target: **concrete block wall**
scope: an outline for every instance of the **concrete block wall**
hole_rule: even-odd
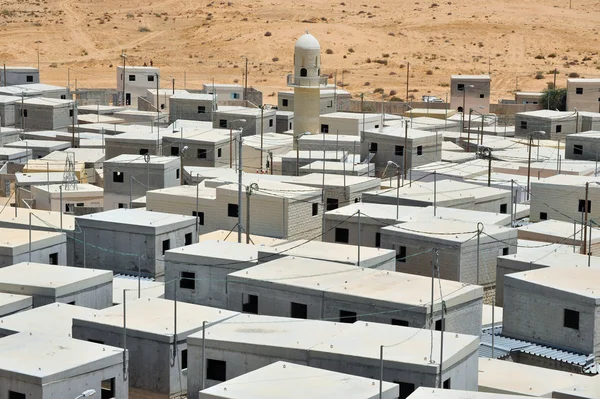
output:
[[[112,282],[101,285],[62,296],[53,297],[53,296],[33,295],[33,306],[34,308],[57,302],[66,304],[73,303],[77,306],[86,307],[94,309],[104,309],[113,306],[113,287]]]
[[[286,238],[290,240],[306,239],[316,241],[321,241],[323,214],[323,208],[320,196],[309,199],[298,200],[290,199],[286,199],[287,207],[287,222],[286,227],[287,231]],[[316,215],[312,215],[313,203],[317,203],[318,210]]]
[[[153,142],[131,142],[114,141],[109,139],[105,141],[105,152],[106,156],[105,159],[108,160],[123,154],[138,155],[142,159],[144,159],[139,153],[147,150],[150,155],[161,155],[162,141],[153,140]],[[151,133],[149,133],[149,137],[151,137]],[[159,145],[157,150],[157,144]]]
[[[597,359],[600,352],[600,329],[598,329],[598,320],[600,320],[600,307],[591,305],[591,302],[577,301],[574,295],[566,295],[549,287],[529,284],[525,287],[520,284],[516,284],[509,274],[504,281],[504,305],[503,334],[509,337],[542,343],[569,349],[584,353],[595,353]],[[564,327],[564,309],[579,311],[579,330]]]
[[[27,110],[27,117],[21,118],[21,103],[16,101],[14,109],[15,115],[15,127],[29,131],[34,130],[54,130],[66,128],[72,126],[74,120],[77,122],[77,112],[75,108],[73,111],[73,103],[58,107],[34,105],[32,104],[23,103],[23,109]],[[70,114],[71,109],[74,113],[74,119]],[[23,128],[21,125],[21,119],[23,122]]]
[[[173,345],[166,342],[161,342],[132,336],[127,334],[127,347],[129,359],[128,376],[128,382],[130,387],[162,393],[166,397],[171,394],[177,394],[185,391],[187,384],[187,379],[185,373],[181,373],[181,351],[187,348],[185,340],[177,343],[177,357],[173,365],[172,351]],[[73,325],[73,339],[100,341],[107,345],[123,348],[123,333],[116,333],[97,329],[92,327],[79,324],[75,321]]]
[[[474,205],[471,210],[488,212],[499,213],[502,205],[506,205],[508,211],[506,212],[510,213],[509,207],[511,202],[510,199],[510,189],[505,195],[500,198],[493,198],[485,199],[474,198]]]
[[[31,255],[31,262],[48,264],[50,254],[58,254],[58,265],[67,265],[67,247],[66,242],[61,244],[53,245],[42,248],[32,250]],[[8,266],[23,262],[29,262],[29,252],[25,253],[20,253],[12,256],[6,255],[0,255],[0,267]]]
[[[536,222],[540,221],[540,213],[545,211],[548,219],[558,220],[572,223],[581,220],[581,212],[579,212],[579,200],[585,200],[585,185],[577,186],[572,186],[543,183],[538,183],[532,180],[531,185],[530,220]],[[590,184],[588,195],[588,199],[591,203],[591,208],[587,219],[598,220],[600,217],[600,188],[594,184]]]
[[[335,232],[336,228],[343,229],[348,229],[348,244],[353,246],[358,245],[358,224],[355,218],[350,219],[341,223],[341,220],[329,219],[326,214],[324,222],[323,229],[324,234],[322,238],[323,241],[328,242],[335,243]],[[361,218],[360,231],[361,246],[376,247],[376,234],[381,232],[381,227],[386,226],[376,222],[369,218],[365,217]]]
[[[565,145],[565,159],[584,160],[595,161],[597,157],[600,152],[600,138],[594,137],[579,137],[571,135],[567,135]],[[582,154],[574,154],[574,147],[577,145],[582,147]]]
[[[191,142],[184,139],[183,145],[188,147],[183,160],[185,166],[218,167],[229,167],[230,161],[230,147],[229,142],[217,143],[201,143]],[[181,147],[178,139],[171,138],[167,140],[163,140],[163,154],[172,155],[171,147]],[[198,152],[199,149],[206,151],[206,158],[198,158]],[[234,134],[234,141],[236,136]]]
[[[227,294],[226,279],[228,274],[240,270],[234,267],[199,265],[188,265],[175,262],[165,261],[165,281],[172,281],[181,277],[181,272],[191,272],[195,273],[195,289],[188,289],[177,286],[177,300],[183,302],[220,308],[227,309]],[[165,285],[165,299],[175,300],[175,288],[174,283]],[[229,263],[221,261],[223,263]]]
[[[176,197],[172,196],[168,198],[164,195],[157,194],[149,191],[146,196],[146,209],[151,211],[192,216],[196,210],[196,198],[187,196],[180,196]],[[215,213],[216,201],[213,199],[199,197],[198,202],[198,211],[204,213],[204,224],[199,224],[199,234],[205,234],[216,230],[216,217]],[[172,201],[167,200],[172,198]]]
[[[502,255],[506,252],[514,255],[517,251],[517,244],[516,229],[509,232],[494,235],[495,240],[483,235],[480,236],[479,257],[479,271],[478,273],[477,256],[478,251],[476,239],[471,240],[461,246],[460,281],[472,284],[485,285],[495,285],[496,281],[496,275],[497,257]],[[479,273],[479,279],[476,277]]]
[[[213,121],[213,116],[212,108],[213,106],[213,101],[209,101],[192,99],[169,97],[169,106],[170,120],[173,121],[180,119],[202,121]],[[205,107],[205,113],[198,113],[198,107],[203,106]]]

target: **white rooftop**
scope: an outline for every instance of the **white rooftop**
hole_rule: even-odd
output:
[[[76,217],[78,221],[83,220],[91,220],[103,222],[124,224],[136,226],[152,227],[157,228],[172,225],[173,223],[188,222],[195,225],[196,218],[191,216],[179,215],[167,213],[149,211],[137,209],[128,209],[123,208],[90,214]]]
[[[239,281],[249,284],[265,285],[271,287],[289,287],[291,293],[295,288],[312,291],[314,295],[322,296],[318,292],[322,291],[324,296],[341,298],[356,297],[362,298],[371,304],[390,307],[401,306],[410,306],[423,309],[428,314],[431,304],[431,278],[403,273],[352,266],[338,263],[290,256],[264,262],[256,266],[229,274],[228,280]],[[434,303],[439,301],[441,288],[444,295],[444,300],[449,307],[481,298],[483,292],[481,287],[448,280],[442,280],[434,287]],[[439,308],[439,303],[435,303],[435,308]]]
[[[379,395],[379,380],[375,380],[286,362],[279,361],[242,375],[204,390],[200,394],[200,399],[279,399],[283,398],[294,399],[331,399],[335,398],[352,399],[365,399],[374,398]],[[384,381],[383,386],[383,399],[394,398],[398,396],[398,385]]]
[[[60,99],[49,98],[39,97],[34,98],[28,98],[23,101],[24,105],[31,105],[48,106],[53,107],[68,106],[74,103],[72,100]]]
[[[0,317],[18,312],[25,309],[31,308],[33,304],[33,300],[31,296],[15,294],[0,293]]]
[[[22,262],[11,266],[0,268],[0,291],[7,293],[15,293],[29,295],[59,296],[112,282],[112,272],[104,270],[43,264],[39,263]]]
[[[147,337],[154,340],[164,342],[173,342],[174,326],[174,306],[173,301],[157,298],[142,298],[127,301],[127,331],[132,335],[140,337]],[[203,321],[209,323],[228,319],[238,314],[238,313],[206,306],[196,305],[183,302],[177,302],[177,340],[183,340],[189,334],[201,330]],[[113,307],[101,310],[96,310],[94,314],[85,317],[77,318],[76,325],[91,325],[95,328],[110,332],[122,331],[123,321],[123,305],[118,305]]]
[[[0,255],[16,255],[28,252],[30,234],[28,230],[23,229],[7,228],[0,227]],[[63,233],[47,231],[31,230],[31,236],[32,250],[34,250],[61,243],[66,243],[66,237]]]
[[[470,222],[453,220],[433,219],[428,220],[424,219],[419,221],[400,224],[381,228],[384,233],[395,235],[409,235],[426,239],[434,239],[442,241],[449,241],[459,243],[463,243],[476,238],[478,229],[478,222]],[[483,227],[486,234],[481,234],[481,239],[493,239],[486,236],[509,231],[512,229],[506,227],[488,224]]]
[[[16,217],[15,215],[15,208],[6,207],[0,210],[0,224],[7,226],[19,226],[19,228],[28,228],[29,224],[29,214],[35,215],[31,219],[31,224],[34,229],[38,229],[55,231],[59,231],[61,224],[61,218],[63,230],[70,231],[74,230],[75,220],[74,216],[52,211],[32,210],[24,208],[18,208]]]
[[[85,183],[78,183],[74,188],[72,187],[66,188],[65,185],[58,184],[42,185],[35,186],[37,190],[45,192],[54,193],[60,193],[62,185],[62,191],[65,195],[73,192],[77,192],[79,194],[84,194],[102,196],[104,191],[103,188],[91,184]]]
[[[549,267],[527,271],[512,273],[504,279],[517,280],[528,284],[539,285],[550,288],[556,291],[566,292],[594,299],[600,303],[600,269],[596,268],[580,267],[570,267],[564,268]]]
[[[107,160],[103,163],[108,164],[120,163],[127,164],[140,164],[147,165],[143,155],[127,154],[122,154]],[[150,164],[167,164],[174,161],[178,161],[180,159],[178,157],[150,155]]]
[[[78,317],[87,317],[97,311],[95,309],[62,303],[52,303],[49,304],[1,318],[0,319],[0,334],[4,335],[16,332],[21,332],[68,337],[72,337],[72,319]]]
[[[237,262],[257,262],[259,247],[255,245],[234,242],[222,241],[203,241],[203,242],[173,249],[167,251],[167,257],[172,257],[192,259],[196,258],[199,263],[201,258],[208,258],[219,259],[222,261],[213,265],[218,267],[221,263],[224,265],[230,265]],[[237,233],[234,234],[237,241]]]
[[[24,140],[10,143],[6,143],[5,146],[9,147],[18,148],[41,149],[47,149],[56,150],[69,148],[71,146],[71,142],[62,141],[40,140]]]
[[[488,75],[451,75],[451,79],[462,80],[490,80],[490,76]]]
[[[9,375],[11,379],[27,378],[28,382],[33,378],[37,385],[48,385],[53,382],[81,375],[82,368],[91,372],[102,370],[122,363],[122,349],[61,336],[51,336],[43,334],[19,333],[0,339],[0,369],[3,375]]]
[[[209,233],[203,234],[199,236],[199,242],[212,241],[220,241],[233,242],[237,243],[237,233],[226,230],[216,230]],[[285,240],[264,236],[250,234],[250,238],[251,242],[255,245],[266,246],[270,246],[285,242]],[[242,231],[242,242],[246,242],[246,234]]]
[[[127,301],[138,298],[138,279],[131,276],[120,276],[118,275],[113,278],[113,305],[122,304],[123,300],[123,291],[127,289],[126,294]],[[163,282],[149,281],[143,278],[139,280],[139,286],[140,290],[139,293],[141,298],[163,298],[165,293],[165,283]]]

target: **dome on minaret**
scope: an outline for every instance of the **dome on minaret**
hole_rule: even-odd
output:
[[[297,41],[295,45],[295,49],[304,50],[320,50],[320,45],[317,39],[307,31],[307,32],[300,37]]]

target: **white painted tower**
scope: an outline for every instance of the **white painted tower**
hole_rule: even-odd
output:
[[[288,75],[287,85],[294,88],[294,136],[296,137],[307,132],[314,134],[320,133],[319,117],[320,115],[320,88],[327,85],[327,76],[321,76],[320,63],[321,65],[320,45],[316,38],[307,32],[297,40],[295,45],[294,58],[294,75]]]

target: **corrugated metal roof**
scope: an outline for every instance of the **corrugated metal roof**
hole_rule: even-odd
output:
[[[139,276],[135,275],[131,275],[121,274],[120,273],[114,275],[113,278],[120,278],[124,279],[137,280]],[[156,280],[155,279],[151,277],[145,277],[143,276],[139,278],[143,281],[148,281],[152,282]]]
[[[598,368],[594,360],[594,354],[585,354],[563,349],[507,337],[501,335],[502,331],[502,327],[495,327],[493,332],[494,338],[494,358],[501,358],[506,356],[512,352],[519,352],[576,365],[581,366],[585,372],[595,372]],[[482,330],[481,340],[479,350],[479,356],[492,358],[492,328]]]

